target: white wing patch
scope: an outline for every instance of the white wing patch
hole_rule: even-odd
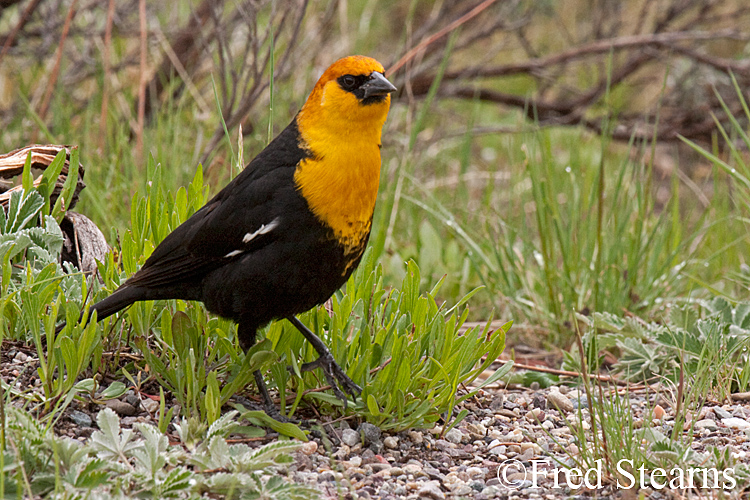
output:
[[[243,243],[248,243],[255,238],[260,235],[267,234],[278,226],[279,222],[279,218],[277,218],[268,224],[262,224],[259,229],[251,233],[247,233],[243,238]]]
[[[247,232],[243,238],[242,242],[246,244],[250,242],[255,238],[260,235],[266,234],[270,232],[277,227],[278,227],[280,219],[278,217],[272,221],[268,224],[262,224],[259,229],[253,232]],[[224,258],[231,258],[240,254],[244,252],[244,250],[233,250],[225,255]]]

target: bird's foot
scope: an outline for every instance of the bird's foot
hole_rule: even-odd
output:
[[[314,361],[303,364],[300,368],[301,371],[311,371],[317,368],[321,368],[328,384],[330,385],[334,393],[344,404],[344,408],[347,408],[347,399],[341,388],[356,401],[356,397],[362,392],[362,388],[350,379],[328,351]]]
[[[329,350],[319,337],[303,324],[294,315],[287,318],[300,332],[310,343],[319,355],[318,359],[312,362],[303,364],[300,368],[303,371],[310,371],[317,368],[321,368],[327,381],[333,390],[335,395],[344,403],[344,408],[347,409],[347,400],[341,388],[353,397],[356,402],[356,395],[361,393],[362,389],[349,378],[343,370],[336,362]]]
[[[287,423],[300,424],[301,421],[290,418],[283,415],[273,402],[260,372],[255,370],[254,375],[256,382],[262,401],[262,406],[263,410],[268,416],[281,423]]]

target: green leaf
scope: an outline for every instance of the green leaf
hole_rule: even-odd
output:
[[[281,423],[269,416],[264,411],[252,411],[246,410],[240,405],[234,405],[240,413],[242,418],[245,418],[252,422],[253,424],[270,428],[276,432],[283,435],[295,438],[301,441],[307,442],[308,440],[305,434],[297,425],[290,423]]]
[[[367,406],[368,410],[373,416],[377,416],[381,415],[379,407],[375,398],[372,394],[368,394],[367,399]]]
[[[25,162],[22,174],[22,184],[23,192],[29,193],[33,191],[33,180],[31,172],[31,167],[32,151],[29,151]]]
[[[51,213],[52,216],[59,222],[61,222],[65,212],[69,209],[78,181],[80,164],[79,161],[79,151],[77,146],[73,146],[70,151],[70,158],[67,176],[60,194]]]
[[[25,194],[21,191],[15,191],[11,193],[6,216],[6,220],[5,233],[14,233],[28,226],[38,215],[44,203],[42,196],[34,190]]]
[[[124,395],[127,391],[127,387],[122,382],[118,381],[114,381],[98,395],[101,400],[115,399]]]
[[[100,458],[107,459],[116,459],[124,458],[126,454],[141,445],[138,442],[132,441],[133,433],[132,429],[123,429],[121,433],[120,421],[116,414],[110,408],[106,408],[98,413],[97,418],[97,424],[100,430],[96,431],[91,435],[90,442],[91,446],[97,453]]]

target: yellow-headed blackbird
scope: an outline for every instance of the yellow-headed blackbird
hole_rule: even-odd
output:
[[[347,402],[338,385],[354,397],[362,390],[346,375],[320,339],[294,316],[322,303],[346,282],[362,257],[369,235],[379,183],[381,134],[390,106],[390,93],[397,89],[384,77],[384,68],[376,60],[362,56],[350,56],[337,61],[324,72],[297,116],[245,169],[210,201],[164,239],[140,269],[111,295],[91,307],[101,320],[140,300],[178,299],[202,301],[210,312],[237,321],[239,343],[246,350],[256,342],[256,330],[274,319],[288,318],[314,347],[320,357],[303,369],[321,368],[337,396]],[[255,378],[267,409],[274,410],[260,373],[255,371]]]

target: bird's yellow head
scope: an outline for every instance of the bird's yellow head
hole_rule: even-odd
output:
[[[380,132],[387,116],[390,104],[390,93],[397,89],[385,78],[383,66],[377,60],[364,56],[349,56],[334,62],[321,76],[299,114],[298,121],[302,135],[306,138],[307,129],[327,129],[340,136],[357,132],[369,136],[376,135],[379,143]]]
[[[379,184],[381,160],[380,156],[381,134],[390,106],[390,93],[397,89],[385,78],[383,65],[371,58],[362,56],[350,56],[337,61],[328,68],[320,78],[297,117],[297,124],[300,135],[300,145],[310,153],[310,157],[301,161],[295,173],[297,187],[318,219],[329,227],[351,261],[345,274],[363,253],[369,233]]]

